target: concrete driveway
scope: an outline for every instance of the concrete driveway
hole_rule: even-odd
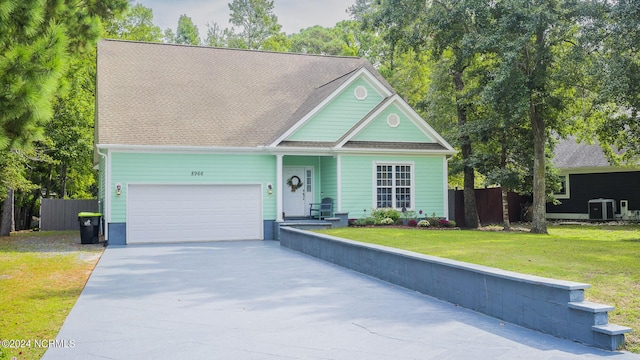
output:
[[[522,328],[341,268],[280,247],[277,241],[242,241],[187,244],[146,245],[107,248],[75,306],[66,320],[57,338],[57,347],[50,347],[43,359],[424,359],[592,359],[640,360],[640,356],[631,353],[603,351]]]

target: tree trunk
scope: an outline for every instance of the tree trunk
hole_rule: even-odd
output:
[[[41,195],[41,190],[37,188],[32,196],[31,200],[29,203],[28,213],[27,216],[28,222],[28,226],[31,230],[32,226],[32,220],[36,215],[35,210],[36,212],[36,204]],[[37,216],[39,219],[39,214]],[[39,226],[39,221],[38,223],[38,228]]]
[[[530,116],[534,138],[534,158],[533,181],[533,208],[532,213],[533,217],[532,221],[531,232],[539,234],[548,234],[546,219],[546,195],[545,172],[545,145],[546,141],[545,130],[545,122],[537,111],[536,106],[532,103],[530,106]]]
[[[511,230],[510,223],[509,215],[508,196],[508,188],[505,186],[503,178],[501,186],[502,209],[503,225],[503,230],[507,231]],[[507,163],[506,134],[506,130],[502,130],[502,135],[501,163],[500,165],[503,172],[503,177],[506,172]]]
[[[546,74],[548,65],[545,56],[544,56],[549,49],[545,49],[545,27],[541,26],[536,31],[536,36],[535,45],[536,46],[534,71],[530,73],[530,78],[534,86],[529,96],[529,116],[532,128],[534,144],[533,194],[532,224],[531,229],[531,233],[542,234],[548,234],[546,219],[546,192],[545,175],[546,171],[545,167],[546,163],[545,151],[546,139],[546,126],[545,121],[538,106],[542,106],[543,101],[536,98],[536,94],[545,94],[542,84],[536,84],[535,79],[543,78]]]
[[[14,220],[14,191],[12,188],[8,188],[7,192],[7,196],[4,202],[3,208],[2,219],[0,223],[0,236],[9,236],[11,231],[13,231],[15,227]]]
[[[503,226],[503,230],[506,231],[511,231],[509,215],[508,196],[508,191],[505,187],[501,187],[502,208]]]
[[[66,163],[62,163],[61,165],[59,178],[60,180],[60,191],[59,198],[63,200],[66,196],[66,192],[67,174],[67,165]]]
[[[476,205],[475,186],[475,175],[474,168],[468,165],[470,159],[472,154],[472,149],[470,137],[460,130],[459,140],[461,148],[461,152],[464,165],[464,184],[463,188],[464,200],[464,214],[465,224],[467,228],[478,228],[480,224]],[[467,120],[466,105],[461,103],[458,95],[456,95],[457,102],[458,128],[463,128]],[[453,77],[456,90],[458,93],[464,90],[465,85],[460,71],[453,71]]]

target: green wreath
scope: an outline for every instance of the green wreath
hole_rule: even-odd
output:
[[[294,175],[287,180],[287,185],[290,186],[292,192],[294,192],[299,188],[303,186],[303,183],[299,177]],[[295,183],[294,181],[295,179]]]

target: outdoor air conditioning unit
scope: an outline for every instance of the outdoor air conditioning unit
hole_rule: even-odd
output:
[[[628,205],[628,200],[620,200],[620,205],[621,207],[620,211],[620,215],[622,219],[627,219],[627,217],[629,212]]]
[[[613,220],[616,209],[616,201],[612,199],[593,199],[588,201],[589,216],[589,220]]]

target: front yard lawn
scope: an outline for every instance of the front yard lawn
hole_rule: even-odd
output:
[[[451,230],[429,230],[376,227],[351,227],[326,230],[321,232],[334,236],[381,245],[523,273],[592,284],[585,294],[587,300],[615,306],[616,310],[610,314],[609,322],[630,327],[635,331],[626,335],[626,349],[640,354],[640,226],[617,226],[559,225],[549,227],[549,235],[538,235],[522,232]]]
[[[33,232],[13,234],[9,237],[0,237],[0,341],[0,359],[40,359],[46,350],[46,340],[54,340],[64,321],[83,289],[88,278],[104,249],[102,244],[80,245],[79,231],[72,232]]]

